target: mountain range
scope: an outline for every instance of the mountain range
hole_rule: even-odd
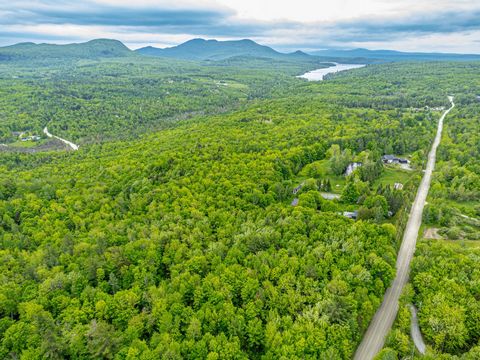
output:
[[[0,61],[28,60],[33,61],[58,59],[91,59],[120,57],[149,56],[202,61],[216,61],[234,58],[261,58],[265,59],[310,61],[314,60],[331,61],[342,63],[367,63],[405,61],[473,61],[480,60],[480,55],[472,54],[426,53],[385,50],[351,49],[352,50],[336,49],[319,50],[308,53],[300,51],[289,53],[283,53],[248,39],[232,41],[225,41],[198,39],[193,39],[174,47],[160,48],[149,46],[132,51],[120,41],[108,39],[97,39],[86,42],[62,45],[50,44],[21,43],[0,48]]]

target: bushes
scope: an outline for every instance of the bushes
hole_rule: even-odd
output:
[[[439,353],[446,353],[457,355],[468,351],[478,343],[480,335],[479,315],[480,303],[478,299],[478,275],[480,271],[480,251],[476,248],[463,248],[457,245],[433,241],[420,243],[412,267],[412,280],[416,294],[415,301],[419,308],[419,323],[426,341]]]

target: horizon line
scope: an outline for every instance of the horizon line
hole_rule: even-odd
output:
[[[283,52],[286,50],[279,50],[272,46],[263,44],[249,38],[240,38],[224,40],[219,40],[215,38],[210,38],[192,37],[191,39],[178,43],[175,45],[164,47],[159,47],[152,45],[148,45],[144,44],[144,46],[134,47],[128,46],[125,41],[113,38],[93,38],[89,40],[85,40],[68,42],[46,42],[24,41],[0,46],[0,49],[24,44],[43,45],[56,45],[60,46],[65,45],[79,45],[88,43],[94,41],[102,40],[117,41],[121,43],[131,51],[136,51],[143,48],[150,47],[158,49],[164,49],[173,48],[194,40],[215,41],[222,43],[223,42],[236,42],[248,40],[262,46],[266,46],[278,52]],[[302,51],[310,55],[313,55],[309,52],[332,51],[352,51],[356,50],[377,51],[388,51],[409,54],[427,54],[450,55],[463,55],[480,56],[480,53],[432,51],[428,52],[418,51],[406,51],[394,49],[382,48],[352,47],[341,47],[335,46],[331,47],[327,46],[322,46],[317,49],[309,48],[298,48],[295,50],[291,50],[286,53],[291,53],[297,51]]]

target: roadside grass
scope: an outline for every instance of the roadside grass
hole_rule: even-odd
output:
[[[479,203],[476,201],[457,201],[449,199],[442,198],[441,202],[452,207],[454,207],[459,210],[462,214],[473,217],[477,217],[476,214],[475,208]]]
[[[424,239],[423,237],[418,241],[425,242],[440,242],[446,246],[454,247],[471,248],[480,248],[480,241],[476,240],[468,240],[462,239],[458,240],[442,239]]]

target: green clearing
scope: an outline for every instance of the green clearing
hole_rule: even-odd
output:
[[[375,186],[381,185],[383,186],[388,185],[392,186],[396,183],[401,183],[405,185],[416,175],[420,173],[417,171],[412,171],[401,169],[396,167],[388,166],[384,166],[383,172],[379,178],[375,182]]]
[[[18,140],[12,143],[9,143],[8,146],[15,148],[34,148],[40,145],[45,143],[48,140],[46,139],[41,139],[43,140],[35,141],[24,141]]]

